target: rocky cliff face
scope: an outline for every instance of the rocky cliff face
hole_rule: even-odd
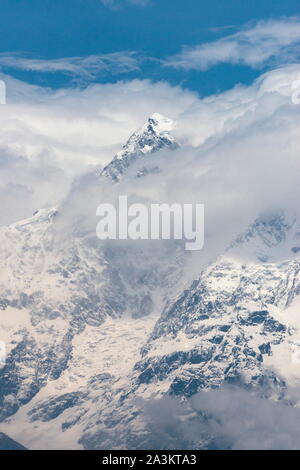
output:
[[[199,266],[199,276],[191,281],[188,276],[189,256],[176,244],[158,245],[153,249],[102,244],[93,236],[75,236],[61,244],[57,244],[55,227],[63,209],[40,210],[31,218],[0,230],[0,339],[6,343],[7,360],[0,372],[0,409],[1,429],[28,448],[142,448],[157,447],[139,403],[147,399],[169,396],[189,397],[200,391],[207,391],[228,383],[236,383],[247,388],[263,387],[267,396],[282,398],[288,385],[297,385],[300,377],[299,366],[295,358],[295,346],[300,337],[298,313],[300,286],[300,228],[297,218],[281,213],[262,216],[232,242],[224,254],[203,270]],[[135,133],[121,151],[103,171],[101,176],[118,183],[132,163],[141,160],[141,170],[152,154],[163,148],[175,149],[177,145],[170,133],[172,122],[155,114],[143,128]],[[208,442],[198,440],[195,446],[209,447]]]
[[[5,365],[0,371],[0,420],[12,415],[22,406],[30,401],[48,383],[59,378],[68,368],[74,353],[74,341],[90,327],[96,329],[95,336],[105,322],[124,318],[137,319],[157,314],[166,296],[172,294],[178,283],[184,263],[184,253],[180,247],[171,248],[166,244],[159,243],[148,250],[131,244],[114,246],[108,243],[100,243],[95,234],[81,231],[80,226],[76,226],[70,236],[60,239],[58,225],[64,216],[64,207],[39,210],[30,218],[0,229],[0,305],[2,313],[0,318],[1,340],[5,342],[7,355]],[[173,145],[173,139],[168,136],[170,121],[161,117],[151,117],[144,128],[135,133],[124,148],[122,161],[127,168],[134,161],[139,148],[144,152],[155,152],[165,145]]]
[[[268,359],[273,356],[278,346],[283,343],[288,344],[294,334],[288,326],[288,316],[284,312],[293,302],[299,293],[299,260],[294,246],[299,243],[298,235],[299,229],[295,221],[288,223],[282,215],[278,215],[257,220],[245,233],[236,240],[223,256],[201,273],[183,293],[163,312],[142,352],[143,359],[136,365],[137,381],[141,384],[169,380],[169,392],[176,395],[191,395],[200,390],[205,390],[220,386],[224,383],[243,383],[250,386],[265,384],[285,386],[279,371],[268,367]],[[281,257],[284,251],[287,257]]]
[[[148,120],[146,124],[135,132],[129,139],[122,149],[104,169],[100,173],[101,176],[106,177],[117,183],[123,176],[128,168],[135,162],[139,162],[141,167],[137,172],[137,176],[141,176],[145,173],[152,171],[157,171],[156,167],[152,167],[149,158],[154,153],[162,149],[168,149],[172,150],[176,149],[178,145],[173,137],[171,133],[174,125],[172,120],[155,112]]]

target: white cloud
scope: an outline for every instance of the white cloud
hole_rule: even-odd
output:
[[[225,387],[216,390],[199,393],[190,399],[183,402],[177,398],[166,396],[160,399],[152,400],[138,400],[137,404],[142,412],[141,420],[145,421],[147,432],[143,436],[142,445],[152,449],[203,449],[262,450],[299,450],[300,446],[299,428],[300,422],[300,409],[290,405],[293,401],[284,400],[276,401],[266,398],[266,391],[262,389],[251,391],[235,387]],[[292,394],[296,395],[300,391],[294,390]]]
[[[175,137],[181,144],[181,149],[174,151],[163,151],[151,156],[151,165],[160,167],[161,172],[136,180],[135,175],[138,168],[133,168],[116,188],[118,194],[127,194],[130,200],[173,203],[205,203],[205,246],[193,259],[196,272],[206,263],[224,250],[236,235],[263,212],[278,209],[298,210],[300,167],[299,157],[300,147],[299,139],[300,123],[299,109],[291,100],[293,80],[300,77],[300,66],[291,66],[267,73],[249,87],[240,86],[221,94],[202,99],[166,85],[148,83],[135,101],[129,94],[121,104],[117,86],[112,87],[124,116],[137,112],[139,106],[145,106],[146,94],[154,105],[154,86],[159,92],[160,98],[155,100],[155,109],[176,119]],[[64,209],[65,218],[71,220],[71,229],[77,226],[78,214],[83,214],[87,222],[86,229],[95,232],[95,209],[104,197],[97,181],[84,177],[76,185],[68,196]],[[105,194],[105,202],[114,202],[115,192],[110,186],[109,194]],[[67,216],[69,208],[71,213]]]
[[[227,388],[199,394],[192,399],[193,407],[209,416],[204,426],[208,435],[215,436],[215,445],[219,448],[230,448],[236,450],[298,450],[300,446],[299,428],[300,422],[300,410],[283,402],[276,402],[253,394],[245,390]]]
[[[146,6],[149,2],[149,0],[100,0],[103,5],[106,6],[107,6],[113,9],[118,9],[121,7],[126,5],[126,4],[138,6],[142,7]]]
[[[289,63],[299,59],[300,55],[300,22],[298,18],[286,18],[276,20],[260,21],[253,25],[247,25],[242,29],[236,33],[224,37],[218,40],[190,47],[184,47],[181,52],[171,57],[166,61],[166,65],[187,70],[194,69],[204,71],[220,63],[226,63],[246,65],[252,68],[259,68],[276,63]]]
[[[143,81],[120,82],[115,84],[94,84],[84,89],[78,87],[63,89],[57,91],[27,84],[2,74],[0,78],[5,81],[7,90],[7,104],[0,107],[4,111],[0,115],[0,166],[1,170],[0,193],[3,203],[0,209],[0,224],[6,224],[31,215],[35,209],[48,204],[52,205],[61,201],[68,191],[73,178],[95,167],[99,168],[108,163],[132,133],[153,113],[158,110],[176,118],[183,109],[187,109],[196,98],[194,94],[162,83],[154,84],[147,80]]]
[[[264,210],[280,207],[294,207],[298,205],[300,172],[299,155],[300,149],[299,138],[300,122],[299,107],[292,102],[292,83],[300,78],[300,66],[289,66],[265,74],[250,87],[240,86],[227,92],[201,99],[196,94],[168,84],[137,80],[112,84],[94,84],[85,89],[75,88],[55,91],[27,85],[5,77],[8,93],[5,111],[0,117],[0,147],[5,157],[2,168],[7,168],[0,185],[6,193],[6,205],[1,224],[31,214],[32,210],[65,198],[73,179],[96,167],[100,167],[107,163],[132,133],[155,111],[176,119],[174,134],[183,147],[175,152],[162,152],[151,157],[161,169],[161,173],[138,180],[126,179],[119,188],[124,194],[167,202],[191,202],[204,203],[206,208],[206,234],[205,249],[198,254],[205,261],[224,249],[233,237]],[[67,206],[92,217],[92,226],[95,230],[95,209],[101,201],[98,186],[83,178],[69,194]],[[8,165],[6,156],[17,161]],[[44,180],[37,175],[44,169]],[[20,198],[20,184],[23,192]]]
[[[118,74],[139,70],[139,62],[137,56],[134,52],[123,51],[119,52],[101,55],[93,55],[82,57],[73,57],[54,59],[35,59],[26,57],[22,57],[16,54],[0,53],[0,67],[4,69],[8,68],[39,72],[49,72],[47,73],[59,72],[67,74],[73,77],[91,80],[100,75],[107,74]]]

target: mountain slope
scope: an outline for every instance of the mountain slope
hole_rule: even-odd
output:
[[[154,153],[164,148],[174,150],[179,146],[171,134],[174,125],[172,120],[155,112],[148,120],[145,125],[136,131],[129,139],[122,149],[105,168],[101,171],[100,175],[108,178],[115,182],[120,181],[127,169],[134,163],[140,159],[141,167],[137,175],[140,176],[144,173],[150,171],[155,171],[154,167],[147,168],[149,156]]]
[[[199,277],[173,303],[169,302],[160,317],[152,316],[134,320],[106,320],[102,328],[89,326],[73,342],[72,358],[60,378],[40,391],[33,400],[20,410],[3,429],[19,440],[25,428],[31,438],[21,443],[29,447],[39,448],[47,445],[40,435],[47,435],[55,430],[57,437],[51,442],[52,447],[117,448],[150,448],[158,445],[143,410],[145,401],[161,398],[166,395],[190,396],[201,390],[209,390],[227,383],[233,383],[252,388],[262,388],[267,396],[282,398],[288,385],[299,385],[298,363],[293,363],[294,347],[299,336],[300,322],[292,309],[298,306],[300,261],[296,248],[299,243],[299,226],[295,219],[286,219],[281,213],[258,219],[244,234],[236,239],[223,256],[203,271]],[[209,445],[202,436],[193,443],[196,447]],[[97,359],[105,351],[108,356]]]
[[[284,383],[282,372],[270,359],[275,355],[277,346],[284,343],[287,350],[285,354],[290,356],[286,369],[294,369],[296,376],[285,376],[285,380],[300,379],[300,375],[292,363],[293,343],[299,333],[300,321],[292,329],[292,322],[288,315],[288,308],[295,303],[300,292],[300,259],[296,248],[299,244],[299,226],[295,220],[289,222],[281,215],[259,219],[241,236],[235,241],[223,256],[201,273],[199,279],[194,280],[190,288],[184,291],[170,307],[165,309],[143,351],[143,360],[134,367],[138,374],[136,380],[141,386],[149,383],[167,380],[170,393],[191,395],[197,391],[219,386],[225,382],[237,382],[251,385],[267,383],[271,386],[279,384],[279,389]]]
[[[135,318],[139,329],[139,319],[157,314],[166,298],[174,293],[179,287],[179,282],[186,257],[181,247],[158,242],[149,248],[128,243],[115,245],[98,240],[94,231],[85,233],[79,222],[66,236],[61,236],[61,223],[67,217],[63,205],[58,208],[38,210],[31,218],[0,229],[0,305],[2,310],[0,320],[0,339],[6,343],[6,364],[0,371],[0,419],[10,416],[27,403],[48,384],[58,380],[66,370],[72,369],[70,363],[76,353],[74,349],[78,337],[85,337],[87,331],[96,338],[101,338],[109,321],[128,318],[128,333],[124,323],[122,327],[125,336],[131,334]],[[171,142],[165,135],[167,131],[151,119],[153,128],[147,140],[149,149],[152,143],[152,153],[160,149],[164,139]],[[87,386],[90,375],[99,373],[97,368],[83,375],[83,385],[80,381],[81,372],[73,371],[79,386]],[[95,347],[102,349],[102,344],[91,344],[91,355]],[[127,165],[132,160],[127,146]],[[151,331],[153,320],[144,324]],[[144,341],[144,332],[140,332]],[[132,348],[129,344],[129,355]],[[86,367],[81,363],[80,368]]]
[[[296,355],[300,336],[298,315],[300,286],[300,227],[297,217],[279,213],[260,216],[244,233],[237,237],[220,257],[203,270],[199,266],[199,276],[193,280],[189,278],[193,262],[192,254],[183,251],[182,245],[169,241],[145,244],[136,242],[99,242],[94,232],[83,230],[79,220],[67,235],[61,237],[61,223],[67,216],[64,204],[58,208],[37,211],[30,219],[0,229],[0,339],[6,343],[6,364],[0,371],[0,410],[1,430],[29,449],[48,448],[153,448],[167,445],[153,437],[156,433],[147,420],[145,404],[155,403],[171,395],[184,399],[197,393],[233,383],[252,389],[263,388],[266,396],[278,399],[284,397],[288,386],[298,386],[300,377]],[[159,115],[153,115],[147,124],[132,136],[122,150],[103,171],[97,185],[104,183],[108,188],[119,187],[110,183],[121,183],[131,165],[141,164],[137,176],[152,171],[150,155],[163,149],[176,149],[177,145],[170,133],[172,122]],[[190,447],[210,447],[209,439],[196,437]]]
[[[25,448],[13,440],[9,438],[9,437],[2,433],[0,433],[0,450],[26,450]]]

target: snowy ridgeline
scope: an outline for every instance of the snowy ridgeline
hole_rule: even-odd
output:
[[[164,413],[154,405],[167,397],[191,397],[199,391],[208,391],[226,384],[238,384],[258,391],[263,386],[265,397],[284,398],[288,387],[298,387],[300,372],[297,350],[300,338],[298,313],[300,286],[299,279],[300,228],[297,220],[280,213],[257,219],[244,233],[236,238],[222,256],[203,269],[199,266],[197,278],[189,279],[193,257],[176,244],[160,244],[154,248],[143,246],[99,244],[95,237],[78,235],[58,243],[56,227],[64,207],[40,211],[31,218],[1,229],[0,298],[0,339],[5,345],[6,362],[0,371],[0,430],[27,448],[157,448],[165,443],[155,442],[152,419]],[[171,134],[172,122],[156,113],[128,142],[101,174],[99,185],[103,177],[118,183],[131,165],[141,160],[141,172],[153,153],[165,148],[176,150],[178,146]],[[213,436],[208,439],[200,435],[189,437],[186,445],[207,448],[212,446]],[[176,438],[170,446],[178,445]]]

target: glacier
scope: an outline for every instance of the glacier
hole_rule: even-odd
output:
[[[198,267],[197,278],[192,273],[193,258],[181,244],[170,242],[147,245],[100,243],[93,232],[77,230],[61,242],[57,243],[57,229],[64,215],[65,205],[38,210],[32,217],[0,229],[0,339],[6,343],[7,361],[0,371],[0,431],[28,449],[122,449],[178,446],[178,440],[168,444],[155,439],[145,412],[148,403],[162,403],[173,412],[168,397],[189,417],[188,401],[197,394],[237,385],[246,390],[263,390],[264,396],[271,400],[288,400],[290,387],[298,387],[300,378],[299,366],[295,353],[300,337],[300,322],[298,318],[300,286],[300,222],[297,216],[280,211],[259,215],[244,233],[238,234],[225,251],[206,265]],[[160,171],[157,157],[153,168],[150,157],[166,150],[175,153],[180,146],[171,134],[175,124],[169,119],[156,113],[137,131],[132,135],[122,149],[104,169],[97,171],[97,185],[115,186],[126,179],[126,174],[132,166],[138,179]],[[211,448],[214,436],[204,436],[200,432],[183,445],[198,448]]]

